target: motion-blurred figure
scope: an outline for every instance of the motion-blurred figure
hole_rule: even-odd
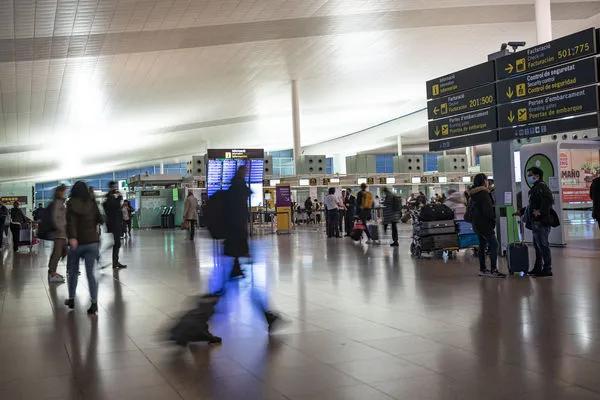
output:
[[[248,233],[248,221],[249,215],[248,202],[251,192],[245,181],[247,172],[246,166],[241,166],[237,171],[235,177],[231,180],[231,185],[228,191],[228,221],[227,225],[228,227],[224,247],[225,256],[234,257],[234,262],[231,274],[231,278],[244,277],[239,258],[249,256]]]
[[[48,234],[53,243],[53,250],[48,263],[48,281],[51,283],[63,283],[65,280],[63,276],[57,273],[57,268],[59,260],[64,259],[67,255],[68,251],[66,225],[67,227],[67,211],[65,206],[66,186],[63,184],[55,188],[53,201],[50,206],[50,219],[52,222],[52,231]]]
[[[108,184],[110,185],[110,190],[105,199],[103,206],[105,213],[107,231],[112,234],[114,239],[112,253],[112,261],[113,269],[122,269],[128,267],[119,262],[119,252],[121,245],[123,215],[121,205],[123,198],[118,190],[118,186],[116,182],[112,181]]]
[[[194,240],[195,232],[195,228],[197,220],[197,215],[198,201],[191,190],[190,190],[185,200],[184,205],[184,210],[183,215],[184,221],[186,221],[188,225],[190,236],[190,240]]]

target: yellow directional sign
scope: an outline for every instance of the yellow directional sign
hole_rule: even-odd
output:
[[[525,58],[521,58],[516,60],[516,72],[523,72],[525,71],[527,67],[526,60]]]
[[[514,94],[514,92],[512,88],[513,87],[509,87],[507,91],[506,92],[507,97],[511,100]]]
[[[439,94],[439,86],[440,85],[436,84],[432,86],[432,95],[434,96],[438,96]]]
[[[508,65],[505,69],[505,70],[508,74],[512,74],[512,73],[514,69],[513,65],[512,64],[508,64]]]
[[[526,95],[527,94],[526,89],[526,84],[524,83],[520,84],[519,83],[516,87],[516,94],[518,97],[522,97]]]
[[[518,121],[523,122],[523,121],[527,121],[527,108],[519,108],[517,112],[518,117]]]
[[[434,114],[437,115],[439,114],[439,108],[437,107],[435,107],[433,111]]]
[[[439,136],[440,132],[440,130],[438,126],[436,126],[434,132],[436,136]]]
[[[445,125],[442,125],[442,127],[441,131],[442,135],[448,135],[449,133],[449,126],[447,124],[443,124]]]
[[[443,105],[442,103],[440,107],[441,111],[441,114],[444,115],[448,113],[448,105],[447,103],[443,103]]]
[[[510,123],[514,122],[515,117],[512,111],[511,111],[508,116],[507,118],[509,122],[512,122]]]

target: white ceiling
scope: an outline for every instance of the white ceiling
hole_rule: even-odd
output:
[[[290,79],[298,80],[301,109],[302,145],[318,151],[320,142],[329,141],[425,107],[425,80],[483,61],[505,41],[522,40],[535,44],[534,1],[502,0],[252,0],[4,0],[0,4],[0,181],[81,175],[157,159],[184,158],[206,147],[262,147],[272,150],[292,147]],[[600,1],[553,1],[553,32],[558,37],[600,23]],[[396,134],[411,136],[406,141],[425,142],[426,115],[414,127],[387,129],[360,147],[389,145]],[[347,139],[338,152],[359,151]]]

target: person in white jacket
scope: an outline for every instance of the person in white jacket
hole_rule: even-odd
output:
[[[465,196],[458,191],[449,188],[448,192],[448,196],[444,204],[453,210],[455,214],[455,220],[464,220],[464,216],[466,211],[466,201]]]
[[[190,235],[190,240],[194,240],[195,232],[195,227],[197,219],[197,210],[198,202],[194,195],[193,195],[192,191],[190,191],[184,203],[184,207],[183,220],[188,222]]]

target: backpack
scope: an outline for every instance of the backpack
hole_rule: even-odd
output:
[[[363,209],[371,209],[373,208],[374,200],[373,195],[369,192],[367,191],[363,191],[361,197],[361,203],[360,208]]]
[[[212,195],[208,200],[205,207],[204,216],[205,224],[208,229],[210,234],[213,239],[225,239],[227,231],[227,216],[228,192],[224,190],[219,190]]]
[[[51,235],[56,229],[52,217],[52,208],[53,202],[50,202],[47,207],[37,210],[37,216],[39,223],[38,222],[37,238],[44,240],[51,240]]]

